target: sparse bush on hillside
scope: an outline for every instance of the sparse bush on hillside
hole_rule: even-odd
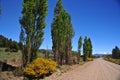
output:
[[[22,46],[23,45],[19,45],[19,43],[15,41],[14,41],[11,39],[9,39],[5,37],[2,35],[0,35],[0,47],[5,48],[7,49],[4,51],[9,52],[9,51],[13,52],[17,52]]]
[[[1,52],[4,50],[0,49],[0,53]]]
[[[26,76],[29,78],[37,78],[42,77],[51,73],[55,70],[57,65],[56,62],[53,61],[48,59],[41,58],[37,58],[37,59],[32,62],[32,63],[27,65],[23,70],[23,72],[25,75]]]
[[[17,48],[13,48],[9,49],[11,48],[7,48],[6,47],[5,52],[18,52],[18,48],[16,47]]]
[[[5,52],[9,52],[10,50],[10,48],[6,48],[5,51]]]

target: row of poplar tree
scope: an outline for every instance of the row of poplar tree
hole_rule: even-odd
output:
[[[51,27],[52,39],[53,47],[52,45],[53,52],[56,54],[54,55],[56,62],[57,60],[57,63],[62,65],[63,64],[70,64],[71,51],[72,47],[71,43],[72,39],[72,38],[74,35],[73,27],[71,21],[71,17],[64,8],[62,4],[62,0],[58,0],[56,6],[54,10],[54,17]]]
[[[37,51],[42,43],[43,39],[44,32],[43,29],[44,29],[46,25],[45,20],[47,13],[48,7],[47,0],[23,0],[23,4],[22,5],[23,7],[22,12],[22,16],[19,21],[21,25],[20,42],[23,46],[24,45],[22,49],[23,66],[25,66],[35,59],[37,56]],[[71,17],[69,13],[65,10],[62,4],[62,0],[57,0],[57,2],[56,6],[54,10],[54,16],[53,21],[51,25],[51,30],[52,42],[53,44],[52,49],[54,53],[54,58],[58,64],[71,64],[72,41],[73,35],[74,37],[74,32],[73,27],[71,21]],[[85,37],[83,46],[84,60],[88,59],[87,58],[87,57],[91,57],[92,53],[92,46],[90,38]],[[80,56],[81,51],[81,47],[82,43],[80,38],[79,44],[80,44],[78,48],[79,56]]]
[[[92,58],[92,42],[91,42],[91,39],[89,37],[87,37],[85,35],[84,42],[82,43],[82,36],[80,36],[79,40],[78,40],[78,61],[80,61],[80,56],[81,56],[81,53],[83,53],[83,61],[87,61],[88,58]],[[83,45],[83,50],[82,50],[82,45]],[[83,52],[82,52],[83,51]]]

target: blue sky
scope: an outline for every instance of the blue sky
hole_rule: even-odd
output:
[[[115,45],[118,45],[116,46],[120,47],[120,9],[120,5],[118,2],[118,0],[73,0],[63,0],[63,3],[64,7],[71,16],[72,18],[72,23],[74,28],[75,34],[75,35],[72,42],[73,50],[77,50],[79,36],[83,36],[83,37],[87,36],[91,38],[93,46],[93,53],[110,52],[111,52]],[[0,34],[1,34],[8,38],[12,38],[14,40],[19,41],[20,27],[19,21],[18,21],[20,16],[21,18],[22,4],[22,0],[0,0],[2,7],[2,13],[0,16]],[[48,10],[48,14],[46,18],[46,21],[47,25],[44,31],[45,31],[44,39],[43,43],[40,48],[42,49],[42,48],[46,49],[48,45],[48,47],[50,50],[52,46],[51,33],[51,25],[53,18],[54,9],[57,0],[48,0],[48,6],[49,6]]]

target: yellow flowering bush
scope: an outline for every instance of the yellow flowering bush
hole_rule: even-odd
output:
[[[24,74],[32,77],[37,77],[35,78],[46,75],[52,72],[56,69],[57,63],[55,61],[48,59],[40,58],[35,59],[31,64],[30,64],[26,66],[23,70]]]
[[[87,58],[87,61],[93,61],[93,58]]]

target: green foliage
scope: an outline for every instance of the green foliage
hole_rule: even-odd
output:
[[[60,14],[60,12],[64,10],[64,8],[62,4],[62,0],[57,0],[57,2],[56,6],[54,10],[54,16],[58,16],[56,15]]]
[[[82,60],[86,61],[88,56],[87,53],[88,55],[87,50],[87,37],[85,37],[83,47],[83,51],[84,59]]]
[[[32,63],[27,65],[23,70],[24,74],[29,78],[38,78],[45,75],[52,73],[56,68],[57,65],[56,62],[53,61],[48,59],[40,58],[36,58],[38,59],[35,59]]]
[[[78,42],[78,50],[82,51],[79,49],[81,49],[82,45],[82,36],[80,36]]]
[[[112,51],[112,58],[119,59],[120,59],[120,50],[116,45],[115,47]]]
[[[78,62],[79,64],[81,54],[82,42],[82,36],[80,36],[78,42]]]
[[[5,37],[1,35],[0,36],[0,47],[8,48],[6,50],[6,51],[17,52],[19,50],[19,46],[17,42],[16,41],[12,41],[12,39],[8,39]]]
[[[113,48],[112,53],[112,55],[107,55],[103,58],[106,60],[120,65],[120,50],[117,45],[116,47],[115,45],[115,48]]]
[[[24,46],[23,45],[20,41],[18,44],[19,45],[19,49],[22,50]]]
[[[24,66],[28,63],[29,63],[34,59],[38,56],[37,55],[36,53],[42,43],[43,39],[44,32],[43,29],[44,29],[46,25],[45,20],[47,13],[48,6],[47,5],[47,0],[23,0],[23,6],[22,4],[23,8],[22,13],[22,18],[19,20],[21,25],[20,41],[20,44],[21,42],[23,46],[24,44],[24,48],[22,49],[23,55],[23,61]]]
[[[10,45],[10,47],[9,47],[12,53],[13,52],[17,52],[19,49],[18,42],[17,44],[14,40]]]
[[[92,44],[90,38],[85,37],[83,47],[83,51],[84,59],[82,60],[87,61],[87,58],[91,58],[92,56]]]
[[[92,58],[92,43],[90,38],[88,38],[89,49],[89,53],[88,57],[91,58]]]
[[[25,76],[23,80],[28,80],[30,79],[26,77]]]
[[[51,26],[52,42],[53,44],[52,49],[55,54],[55,59],[57,62],[57,63],[62,65],[63,64],[63,60],[65,60],[67,65],[68,64],[69,64],[70,57],[71,53],[71,49],[72,49],[71,43],[73,35],[73,28],[71,22],[71,18],[69,14],[67,13],[62,4],[62,0],[58,0],[56,6],[54,10],[54,16],[53,21]]]
[[[6,48],[5,51],[6,52],[10,52],[10,48]]]

